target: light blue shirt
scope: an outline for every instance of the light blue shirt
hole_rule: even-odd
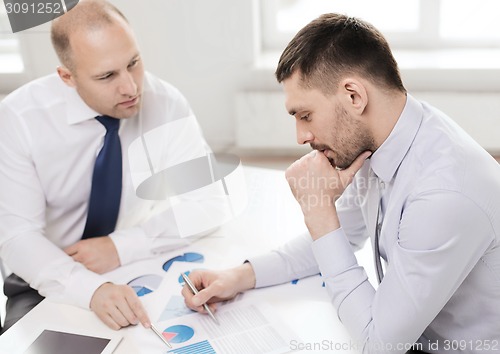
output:
[[[446,115],[427,104],[419,102],[409,95],[404,110],[389,137],[365,164],[337,203],[337,208],[342,227],[313,242],[309,237],[300,237],[270,254],[250,259],[257,277],[257,287],[266,286],[321,272],[328,292],[341,320],[355,339],[363,343],[365,353],[405,353],[405,345],[417,342],[423,345],[420,349],[432,353],[479,353],[500,351],[500,165],[456,124]],[[354,252],[369,237],[374,237],[379,191],[383,198],[383,220],[379,243],[382,256],[386,262],[385,276],[376,291],[370,282],[363,268],[358,265]]]

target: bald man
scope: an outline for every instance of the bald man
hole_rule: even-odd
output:
[[[173,211],[162,202],[139,199],[135,193],[129,147],[145,133],[174,121],[184,120],[191,122],[181,134],[173,134],[161,141],[169,141],[160,157],[166,166],[205,155],[208,149],[189,104],[177,89],[145,71],[139,49],[131,27],[121,12],[105,1],[83,0],[73,9],[53,22],[51,30],[52,41],[60,61],[57,73],[36,80],[18,89],[0,103],[0,183],[2,191],[0,198],[0,257],[13,273],[5,280],[4,291],[8,298],[4,330],[10,327],[45,297],[58,301],[90,309],[111,328],[115,329],[140,323],[146,327],[150,327],[150,320],[136,294],[130,286],[113,284],[104,274],[118,267],[187,244],[180,241]],[[116,226],[105,235],[96,231],[82,238],[88,219],[95,161],[104,145],[107,128],[96,117],[103,117],[118,124],[122,158],[122,182]]]

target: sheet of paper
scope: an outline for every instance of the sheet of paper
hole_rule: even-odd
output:
[[[160,319],[155,325],[172,345],[173,349],[162,347],[159,340],[154,342],[156,348],[163,348],[162,353],[184,354],[191,353],[202,354],[206,353],[229,354],[239,353],[258,354],[273,353],[288,353],[290,340],[298,338],[276,314],[268,304],[245,300],[228,303],[218,308],[216,316],[220,324],[216,324],[209,316],[192,312],[164,321]],[[153,349],[150,342],[146,342],[146,336],[136,331],[136,339],[138,346],[146,352]]]
[[[208,315],[197,313],[187,308],[181,295],[181,290],[184,284],[180,273],[188,274],[197,269],[217,269],[212,262],[194,262],[176,261],[171,264],[163,275],[163,279],[154,291],[144,294],[141,299],[151,319],[156,327],[172,345],[173,349],[169,350],[151,331],[147,331],[140,326],[126,329],[134,339],[136,346],[144,353],[172,353],[176,354],[195,353],[199,354],[208,353],[227,354],[242,353],[284,353],[289,351],[289,340],[298,338],[280,318],[268,304],[247,300],[245,294],[239,296],[234,300],[219,304],[218,308],[215,314],[220,323],[218,327]]]
[[[219,304],[216,314],[221,326],[216,325],[208,315],[199,314],[187,308],[181,295],[181,291],[184,284],[181,273],[189,274],[196,269],[223,269],[235,263],[221,258],[220,253],[214,253],[209,250],[191,246],[166,254],[163,260],[143,261],[130,272],[122,269],[106,274],[116,282],[127,283],[135,289],[155,326],[172,345],[173,349],[169,350],[165,345],[154,333],[139,326],[124,329],[120,331],[128,332],[141,353],[172,353],[176,354],[195,353],[199,354],[208,353],[227,354],[242,353],[285,353],[290,351],[289,340],[298,338],[276,313],[271,306],[258,300],[247,299],[247,294],[241,295],[231,301]],[[300,283],[293,287],[298,289],[302,287]]]
[[[146,310],[150,316],[151,321],[156,324],[162,322],[187,315],[196,313],[189,309],[185,304],[181,293],[184,283],[180,273],[190,274],[190,272],[199,269],[216,269],[215,265],[210,263],[175,262],[170,265],[169,270],[162,275],[162,280],[155,290],[140,297]],[[226,306],[226,304],[238,301],[244,298],[245,294],[240,294],[233,300],[220,303],[219,306]]]

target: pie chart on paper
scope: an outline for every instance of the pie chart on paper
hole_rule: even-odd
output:
[[[174,343],[182,343],[187,341],[192,338],[194,334],[194,330],[190,327],[185,325],[176,325],[168,327],[164,330],[162,334],[167,341]]]
[[[194,252],[188,252],[181,255],[174,257],[170,259],[164,263],[163,268],[164,271],[168,271],[174,262],[186,262],[199,263],[203,263],[204,261],[204,257],[202,254]]]
[[[151,293],[157,289],[162,281],[162,277],[158,275],[154,274],[150,274],[148,275],[144,275],[136,278],[127,283],[128,285],[132,287],[138,296],[143,296],[147,294]]]

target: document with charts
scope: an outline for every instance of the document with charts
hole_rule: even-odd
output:
[[[141,297],[144,305],[153,323],[174,348],[170,349],[151,331],[147,331],[141,326],[137,326],[127,329],[142,353],[183,354],[190,353],[203,354],[207,353],[228,354],[240,353],[257,354],[270,353],[274,354],[290,352],[290,340],[299,338],[268,303],[247,298],[245,293],[232,300],[218,305],[215,315],[219,322],[219,326],[207,314],[199,314],[187,308],[180,293],[183,284],[180,276],[181,272],[189,273],[194,265],[184,262],[175,262],[167,272],[158,290]]]
[[[128,284],[136,291],[154,325],[173,346],[170,350],[152,330],[147,330],[140,325],[122,329],[131,337],[141,353],[175,354],[194,353],[198,354],[211,353],[223,354],[246,353],[250,354],[285,353],[290,351],[290,341],[299,339],[271,305],[260,300],[247,299],[247,294],[241,295],[236,299],[219,305],[215,314],[220,324],[219,326],[207,315],[197,313],[186,307],[181,292],[184,282],[180,273],[188,274],[197,269],[217,269],[223,267],[219,253],[212,253],[207,249],[201,249],[193,246],[165,254],[165,258],[142,261],[135,265],[133,270],[123,267],[107,274],[114,282]]]
[[[172,344],[173,348],[164,352],[179,354],[195,353],[199,354],[210,353],[224,354],[245,353],[285,353],[290,350],[289,341],[297,338],[279,318],[268,304],[245,300],[240,300],[229,303],[219,307],[216,316],[219,322],[219,326],[207,315],[193,313],[165,321],[156,324],[166,339]]]

